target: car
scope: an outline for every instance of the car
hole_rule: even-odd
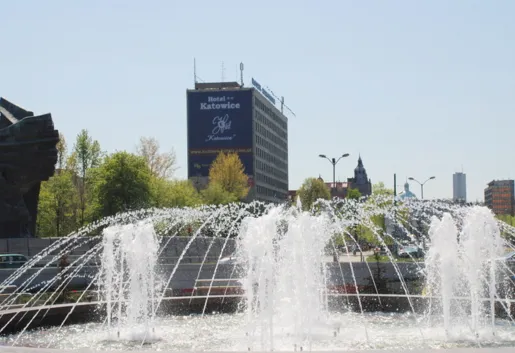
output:
[[[507,261],[514,261],[515,263],[515,251],[511,251],[513,252],[508,253],[505,257]]]
[[[513,251],[508,253],[499,259],[499,260],[503,260],[507,262],[515,264],[515,251]]]
[[[18,268],[23,266],[28,260],[28,259],[25,255],[19,254],[0,254],[0,268]]]
[[[409,257],[418,258],[421,252],[419,247],[415,245],[410,245],[406,246],[403,246],[399,248],[398,255],[400,257]]]

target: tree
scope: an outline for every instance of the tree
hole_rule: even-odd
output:
[[[216,184],[224,191],[232,195],[237,200],[241,200],[245,198],[249,192],[248,181],[248,177],[244,172],[244,167],[237,153],[228,153],[220,152],[210,168],[209,173],[210,184]],[[216,190],[218,193],[218,188],[216,187],[211,191]]]
[[[299,189],[297,193],[298,197],[299,197],[304,209],[310,209],[313,204],[319,199],[324,199],[329,200],[331,197],[330,191],[326,184],[322,180],[315,178],[307,178]]]
[[[76,205],[76,197],[77,195],[75,186],[73,182],[73,172],[64,168],[57,170],[56,174],[47,181],[42,183],[39,197],[37,227],[39,237],[49,237],[53,236],[60,237],[68,234],[76,228],[76,220],[74,216],[74,212]]]
[[[57,236],[58,237],[66,235],[76,229],[77,225],[77,189],[76,185],[77,179],[74,173],[75,159],[67,157],[67,144],[64,136],[60,134],[59,142],[56,147],[57,151],[56,173],[48,180],[41,183],[38,206],[38,215],[37,222],[38,236],[43,237]]]
[[[60,132],[59,135],[59,141],[56,146],[57,152],[57,159],[56,168],[59,169],[64,169],[66,164],[67,154],[67,146],[65,138]]]
[[[360,199],[362,195],[360,191],[357,189],[353,188],[349,188],[347,191],[347,198],[350,199],[356,199],[354,200]]]
[[[376,211],[380,208],[386,210],[390,209],[392,205],[393,201],[394,191],[393,189],[386,188],[384,182],[379,182],[374,184],[372,188],[372,197],[367,201]],[[388,236],[386,236],[386,219],[384,213],[376,213],[371,215],[370,219],[377,231],[377,235],[384,239],[387,244],[391,244],[391,238]],[[382,243],[374,239],[376,234],[372,234],[371,240],[370,242],[376,245],[382,245]]]
[[[96,177],[95,194],[98,205],[97,213],[102,217],[114,215],[117,213],[148,207],[151,203],[151,174],[144,158],[127,152],[117,152],[107,157],[104,162],[96,171]]]
[[[220,183],[213,183],[211,182],[206,189],[202,190],[201,193],[203,200],[206,204],[212,204],[217,205],[226,204],[238,201],[238,198],[233,194],[223,189]]]
[[[91,138],[87,130],[83,129],[77,137],[74,149],[74,156],[77,176],[79,176],[78,181],[79,207],[79,226],[84,226],[86,219],[86,211],[90,195],[89,191],[90,185],[89,175],[88,173],[91,168],[95,168],[101,163],[102,155],[99,142]]]
[[[201,196],[189,180],[172,181],[161,178],[157,178],[153,177],[151,182],[152,196],[152,205],[159,208],[166,207],[191,207],[199,205],[202,203]]]
[[[159,152],[160,148],[159,142],[155,138],[149,137],[141,137],[139,144],[137,147],[137,154],[145,159],[151,173],[154,177],[167,179],[171,178],[177,169],[176,162],[176,155],[174,149],[168,152],[162,153]]]
[[[393,189],[386,188],[384,182],[379,182],[375,184],[374,184],[372,188],[372,193],[373,195],[386,196],[392,196],[395,194],[394,193]]]
[[[512,227],[514,227],[515,225],[515,217],[510,215],[496,215],[496,217],[499,221],[503,222]],[[501,235],[505,238],[507,238],[511,240],[510,238],[515,238],[515,237],[512,231],[507,227],[501,227]]]

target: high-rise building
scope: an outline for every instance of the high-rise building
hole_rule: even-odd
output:
[[[490,182],[484,192],[485,204],[488,207],[497,215],[514,215],[515,207],[514,209],[515,195],[515,185],[514,180],[495,180]]]
[[[466,174],[462,172],[458,172],[453,174],[453,200],[456,202],[466,202]]]
[[[244,167],[244,172],[248,175],[250,189],[248,200],[258,200],[272,202],[282,202],[288,199],[288,119],[276,106],[273,96],[259,86],[246,88],[235,82],[223,82],[221,83],[196,83],[194,90],[187,90],[188,170],[188,176],[198,188],[206,187],[208,180],[210,166],[220,152],[237,152]]]

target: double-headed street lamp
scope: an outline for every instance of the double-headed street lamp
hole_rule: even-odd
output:
[[[432,176],[426,180],[422,183],[420,182],[416,179],[412,177],[409,177],[408,180],[414,181],[418,183],[420,185],[421,189],[421,198],[423,201],[423,190],[425,183],[426,183],[430,180],[436,179],[435,178],[435,176]]]
[[[335,173],[335,169],[336,165],[341,159],[349,156],[349,153],[345,153],[337,159],[335,158],[329,158],[325,155],[324,154],[320,154],[319,157],[322,158],[326,159],[332,164],[333,168],[333,188],[336,189]]]

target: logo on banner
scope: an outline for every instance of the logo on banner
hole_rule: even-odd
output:
[[[218,116],[214,117],[212,121],[213,127],[211,134],[206,137],[206,142],[211,141],[231,141],[237,134],[226,134],[231,131],[231,124],[232,122],[228,114],[222,116]]]

